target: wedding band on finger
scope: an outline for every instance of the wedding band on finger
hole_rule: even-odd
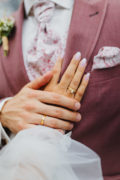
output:
[[[44,122],[46,117],[45,115],[42,115],[40,125],[44,126]]]
[[[71,94],[75,94],[76,92],[76,90],[75,90],[70,87],[68,89],[70,93]]]

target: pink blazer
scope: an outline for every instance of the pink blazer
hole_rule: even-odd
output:
[[[85,144],[91,148],[101,156],[103,172],[105,180],[120,180],[120,66],[115,66],[117,67],[101,70],[96,70],[91,73],[90,82],[82,102],[81,115],[82,113],[82,121],[76,124],[73,133],[72,137],[77,140]],[[71,60],[72,55],[78,51],[81,51],[82,55],[88,59],[88,64],[86,72],[90,71],[93,61],[93,57],[97,54],[99,49],[104,46],[115,46],[120,48],[120,0],[75,0],[75,1],[69,33],[67,43],[65,59],[63,65],[63,73]],[[15,14],[16,22],[16,29],[12,36],[10,40],[10,52],[8,57],[3,56],[2,48],[0,48],[0,98],[12,96],[18,92],[25,84],[29,82],[27,74],[24,67],[22,49],[22,25],[24,18],[24,7],[22,3],[19,9]]]

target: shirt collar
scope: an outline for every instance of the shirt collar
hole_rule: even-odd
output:
[[[73,0],[49,0],[47,1],[51,1],[62,7],[66,9],[71,9],[73,5]],[[32,7],[34,3],[34,0],[24,0],[25,11],[27,16],[28,16]]]

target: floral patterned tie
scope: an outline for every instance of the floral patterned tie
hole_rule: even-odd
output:
[[[64,38],[59,36],[54,30],[50,28],[50,24],[49,24],[53,16],[55,8],[55,3],[51,2],[47,0],[36,0],[33,6],[33,12],[34,16],[38,23],[38,29],[33,43],[28,51],[27,56],[27,70],[29,77],[30,80],[32,80],[42,75],[48,71],[50,71],[53,67],[59,55],[64,56],[65,42]]]

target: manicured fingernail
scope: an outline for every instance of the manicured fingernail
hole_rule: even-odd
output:
[[[80,103],[78,102],[76,103],[75,104],[75,110],[79,110],[80,108]]]
[[[76,120],[79,121],[81,120],[81,115],[78,113],[76,117]]]
[[[80,60],[81,54],[80,52],[77,52],[74,57],[76,61],[77,60]]]
[[[85,80],[88,81],[90,77],[90,73],[87,73],[85,76]]]
[[[87,60],[86,58],[85,58],[81,60],[80,65],[80,66],[84,66],[82,67],[86,66]]]

